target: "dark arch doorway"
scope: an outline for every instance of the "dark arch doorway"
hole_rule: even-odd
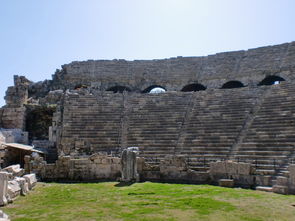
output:
[[[132,90],[130,88],[123,86],[116,86],[112,87],[106,90],[107,91],[111,91],[115,93],[123,93],[125,91],[129,92]]]
[[[230,81],[226,83],[220,88],[225,89],[239,88],[244,87],[244,85],[239,81]]]
[[[194,92],[199,91],[206,90],[206,87],[201,84],[191,84],[184,86],[182,90],[180,91],[185,92]]]
[[[258,85],[258,86],[265,85],[271,85],[278,84],[282,81],[284,81],[286,80],[278,76],[272,75],[271,75],[272,76],[268,76],[261,81]]]
[[[157,85],[154,85],[150,86],[141,92],[144,93],[162,93],[167,91],[164,87]]]

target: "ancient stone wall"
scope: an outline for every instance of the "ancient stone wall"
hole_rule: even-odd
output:
[[[42,180],[53,180],[55,181],[60,180],[83,181],[108,180],[117,180],[120,176],[121,166],[119,157],[113,157],[102,154],[97,154],[89,156],[81,156],[76,158],[69,156],[60,156],[56,162],[52,164],[48,164],[44,161],[42,157],[36,157],[25,156],[25,170],[28,172],[33,172],[38,174]]]
[[[274,75],[279,76],[288,81],[294,81],[295,65],[295,42],[284,44],[264,47],[243,51],[227,52],[201,57],[180,57],[167,59],[153,60],[137,60],[133,61],[119,60],[92,60],[72,63],[63,65],[61,70],[57,70],[51,80],[47,80],[35,83],[28,80],[23,76],[14,76],[14,87],[9,87],[5,97],[7,106],[12,107],[19,107],[26,103],[44,105],[53,104],[57,104],[61,98],[64,91],[68,89],[82,88],[86,87],[98,90],[104,91],[116,86],[122,86],[127,87],[130,91],[141,92],[151,86],[159,85],[170,91],[180,91],[187,85],[195,83],[201,84],[207,88],[221,88],[226,82],[233,81],[240,81],[243,85],[252,87],[257,85],[267,76]]]
[[[29,85],[33,82],[31,82],[23,76],[19,76],[15,75],[14,78],[14,86],[12,86],[7,89],[5,99],[7,108],[8,107],[22,107],[24,103],[25,104],[27,103],[28,95],[28,91]]]
[[[4,137],[4,141],[2,141],[3,142],[9,143],[13,143],[28,144],[28,132],[23,131],[20,129],[1,129],[0,127],[0,136],[2,136]],[[1,139],[0,137],[0,143],[1,141]]]
[[[109,61],[105,60],[77,62],[73,62],[62,66],[62,70],[57,72],[53,78],[53,84],[57,89],[62,88],[69,88],[74,89],[76,85],[83,85],[95,87],[104,90],[119,85],[128,87],[133,91],[142,91],[152,85],[159,85],[170,91],[180,91],[185,85],[193,83],[199,83],[209,88],[220,88],[224,83],[234,80],[240,81],[245,85],[251,86],[256,85],[268,75],[278,75],[288,80],[294,80],[295,42],[285,44],[241,51],[220,53],[203,57],[181,57],[159,60],[138,60],[134,61],[118,60]]]
[[[216,161],[218,162],[213,162],[210,164],[210,168],[209,172],[211,180],[215,184],[219,182],[219,180],[224,179],[233,180],[234,184],[238,186],[248,187],[248,188],[253,186],[256,185],[256,178],[255,173],[256,175],[255,167],[249,163],[238,162],[228,161]]]
[[[26,111],[25,107],[21,107],[9,108],[3,107],[5,108],[0,108],[0,127],[10,129],[16,128],[21,129],[25,129]]]

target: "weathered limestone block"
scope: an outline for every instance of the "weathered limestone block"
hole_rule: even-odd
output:
[[[254,170],[252,165],[247,163],[241,163],[230,161],[217,161],[219,162],[214,162],[210,163],[210,168],[209,172],[211,180],[215,183],[216,183],[221,179],[232,179],[234,180],[236,185],[245,186],[243,187],[248,187],[254,184],[255,180],[253,174]]]
[[[7,197],[8,179],[8,173],[6,172],[0,172],[0,206],[3,206],[7,205],[8,202]]]
[[[232,179],[221,179],[218,181],[219,185],[219,186],[224,187],[234,187],[234,180]]]
[[[143,169],[144,171],[145,163],[145,159],[142,157],[137,157],[136,161],[137,163],[137,170],[139,174],[142,173]]]
[[[171,175],[176,177],[181,174],[179,172],[188,170],[187,163],[184,156],[168,155],[160,162],[160,172],[163,174],[173,174],[175,175]]]
[[[10,220],[7,214],[5,214],[1,209],[0,212],[0,221],[10,221]]]
[[[288,194],[289,192],[289,190],[287,186],[274,185],[272,188],[274,193],[284,194]]]
[[[17,165],[12,165],[5,168],[3,170],[9,173],[12,173],[14,177],[18,176],[19,177],[23,175],[25,171],[23,171],[25,170],[21,168],[19,164],[15,164]]]
[[[276,180],[276,185],[284,186],[288,186],[288,178],[287,177],[279,176],[278,176]]]
[[[7,192],[9,196],[9,199],[13,200],[18,196],[21,194],[21,188],[19,184],[16,180],[11,180],[13,181],[8,181],[8,185]]]
[[[211,162],[210,165],[209,173],[212,174],[226,174],[227,172],[226,166],[226,162],[224,161],[219,161],[215,162]]]
[[[256,185],[263,186],[271,186],[272,184],[272,177],[268,175],[259,175],[255,176],[256,181],[255,182]]]
[[[252,164],[239,162],[238,165],[238,174],[243,175],[249,175],[254,174],[255,170],[254,172],[255,168],[250,165]]]
[[[36,175],[34,174],[28,174],[24,176],[23,176],[28,184],[29,190],[33,189],[33,188],[37,183]]]
[[[121,162],[122,170],[122,181],[127,182],[138,180],[137,166],[136,159],[136,153],[130,150],[127,149],[122,152]]]
[[[238,173],[237,163],[230,161],[225,161],[225,162],[224,166],[225,164],[226,173],[229,174],[233,175]]]
[[[23,196],[25,196],[29,191],[28,183],[27,183],[25,178],[21,177],[17,177],[16,176],[15,181],[17,181],[21,189],[20,195],[21,194]]]

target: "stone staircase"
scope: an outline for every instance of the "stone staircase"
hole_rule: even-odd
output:
[[[128,135],[127,134],[128,142],[128,146],[135,146],[140,148],[140,156],[144,157],[151,163],[157,164],[168,154],[174,154],[174,149],[177,143],[179,133],[180,133],[189,101],[190,93],[169,93],[164,94],[157,94],[135,95],[129,98],[129,105],[131,106],[131,110],[129,114]]]
[[[94,96],[90,94],[84,95],[80,95],[70,94],[65,105],[63,120],[63,124],[62,141],[61,139],[62,146],[68,150],[75,148],[76,152],[82,153],[87,151],[94,152],[98,152],[102,151],[107,152],[116,151],[120,146],[120,136],[119,136],[121,128],[121,114],[123,107],[122,98],[122,94],[116,94],[104,93],[106,94]]]
[[[247,133],[245,138],[237,150],[233,154],[236,160],[250,162],[256,165],[257,174],[268,175],[275,177],[283,174],[291,160],[294,159],[295,143],[295,97],[293,96],[295,89],[292,84],[283,83],[280,85],[276,85],[272,86],[270,94],[265,98],[260,109],[256,114],[252,124]]]
[[[201,171],[209,169],[209,162],[228,159],[232,148],[246,120],[248,115],[252,110],[256,100],[261,96],[262,90],[257,88],[255,93],[248,88],[240,88],[242,89],[215,90],[211,92],[206,91],[202,92],[198,92],[198,94],[195,98],[194,105],[191,116],[188,120],[184,135],[184,141],[179,150],[177,151],[181,154],[187,155],[190,167],[195,170]]]
[[[70,94],[66,97],[63,113],[63,125],[60,146],[65,153],[91,153],[101,151],[111,153],[133,145],[140,148],[140,156],[144,157],[151,163],[157,164],[168,154],[178,154],[185,155],[191,169],[202,171],[207,170],[211,161],[231,159],[236,161],[249,162],[256,166],[258,174],[276,177],[284,175],[287,167],[292,159],[295,163],[295,96],[293,96],[295,89],[292,84],[284,83],[279,85],[221,90],[210,90],[184,93],[174,92],[159,94],[146,94],[130,93],[118,94],[102,92],[97,94]]]

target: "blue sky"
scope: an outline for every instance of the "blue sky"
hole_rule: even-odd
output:
[[[0,8],[0,106],[4,104],[3,97],[8,86],[13,84],[13,75],[24,75],[29,79],[35,81],[50,79],[52,74],[63,64],[77,60],[100,59],[144,59],[165,58],[179,56],[199,56],[213,54],[218,52],[238,50],[295,41],[295,0],[289,0],[49,0],[1,0]]]

